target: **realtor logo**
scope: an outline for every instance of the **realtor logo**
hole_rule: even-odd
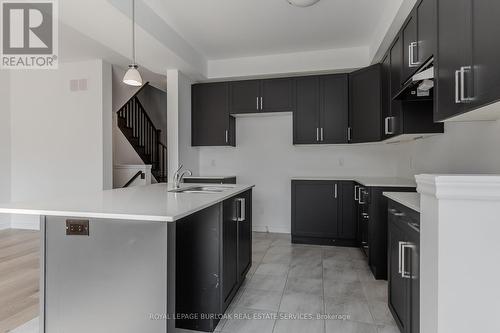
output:
[[[1,12],[0,17],[2,18],[1,31],[1,68],[8,69],[56,69],[58,64],[58,59],[57,55],[58,37],[57,4],[56,0],[48,0],[42,1],[34,0],[30,1],[14,0],[3,0],[1,3]]]

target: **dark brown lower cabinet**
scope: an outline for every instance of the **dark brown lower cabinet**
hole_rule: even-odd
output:
[[[357,246],[356,235],[355,208],[352,200],[353,192],[353,181],[321,180],[292,180],[292,242],[297,243],[327,245]]]
[[[415,187],[382,187],[366,186],[359,184],[355,184],[355,194],[354,201],[357,208],[357,216],[358,234],[357,238],[362,249],[367,257],[369,266],[375,278],[379,280],[387,280],[388,276],[387,263],[387,253],[388,247],[387,232],[388,228],[387,223],[388,218],[387,213],[388,202],[387,198],[383,196],[383,192],[415,192]]]
[[[390,200],[388,210],[388,257],[389,267],[388,300],[389,308],[399,328],[402,333],[419,333],[419,319],[420,317],[419,310],[420,299],[419,294],[420,290],[419,265],[420,248],[419,217],[418,213],[395,202]]]
[[[180,220],[176,222],[176,274],[175,295],[176,319],[175,324],[177,328],[209,332],[213,332],[225,311],[244,281],[246,275],[251,266],[252,242],[252,191],[249,190]]]

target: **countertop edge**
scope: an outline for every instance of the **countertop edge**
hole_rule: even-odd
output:
[[[383,196],[384,196],[410,209],[419,213],[420,213],[420,206],[411,201],[403,197],[406,197],[410,195],[413,195],[419,197],[419,193],[407,192],[383,192]]]
[[[324,177],[292,177],[291,180],[312,180],[310,181],[319,180],[317,181],[326,180],[351,181],[354,181],[368,187],[412,187],[416,188],[417,186],[416,182],[412,182],[411,180],[403,178],[391,177],[359,177],[341,176],[337,177],[333,176],[326,176]],[[389,179],[400,180],[403,181],[399,184],[378,182],[376,181],[369,181],[365,178],[371,178],[375,179],[379,178],[383,179],[384,178]]]
[[[108,219],[144,221],[169,223],[174,222],[185,217],[222,202],[225,200],[238,195],[255,187],[255,185],[243,185],[239,184],[240,188],[236,190],[230,191],[226,194],[205,204],[199,206],[177,215],[155,215],[123,213],[94,212],[88,211],[62,210],[44,209],[14,208],[0,208],[0,213],[7,214],[14,214],[40,216],[49,216],[68,217],[85,218]]]

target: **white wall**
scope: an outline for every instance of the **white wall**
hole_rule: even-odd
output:
[[[2,104],[0,108],[0,202],[10,202],[11,182],[11,146],[10,137],[11,133],[10,128],[10,76],[9,71],[4,70],[0,70],[0,100]],[[0,214],[0,229],[10,228],[10,216],[5,214]]]
[[[199,174],[199,156],[198,149],[191,147],[191,86],[192,82],[178,70],[169,70],[167,73],[167,120],[168,172],[169,181],[172,181],[173,174],[181,163],[185,169],[189,169],[195,174]]]
[[[99,60],[81,62],[61,64],[58,70],[35,71],[17,71],[11,73],[11,111],[12,201],[26,201],[43,199],[80,192],[96,191],[112,187],[111,145],[111,66]],[[12,216],[12,228],[37,228],[38,218],[22,216]],[[74,79],[87,79],[87,90],[70,92],[70,82]]]
[[[370,61],[368,47],[358,47],[352,48],[336,49],[304,52],[277,54],[273,55],[214,60],[208,61],[208,79],[215,79],[237,77],[260,76],[273,76],[294,73],[321,72],[334,72],[336,71],[345,72],[350,69],[355,69],[369,65]]]
[[[236,123],[237,148],[225,147],[206,147],[200,148],[200,175],[236,175],[238,183],[255,183],[254,196],[254,229],[275,232],[290,232],[291,210],[291,188],[290,177],[302,176],[394,176],[397,172],[397,158],[399,149],[397,145],[376,144],[370,145],[310,146],[306,147],[292,146],[292,115],[288,114],[279,116],[264,116],[237,118]]]
[[[445,134],[432,137],[401,145],[401,152],[399,156],[399,165],[398,172],[401,177],[408,177],[422,173],[493,173],[500,174],[500,121],[490,121],[486,122],[445,123]]]

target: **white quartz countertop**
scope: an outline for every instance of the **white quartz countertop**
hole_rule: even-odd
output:
[[[419,193],[409,192],[383,192],[383,195],[388,198],[415,211],[420,212],[420,195]]]
[[[225,179],[234,178],[237,176],[185,176],[182,178],[187,179]]]
[[[151,185],[102,191],[94,193],[71,195],[57,199],[33,202],[0,204],[0,213],[53,216],[62,216],[86,218],[99,218],[167,222],[172,222],[232,197],[253,187],[253,185],[216,185],[229,188],[219,193],[178,193],[168,192],[173,188],[173,184],[160,183]],[[195,184],[181,184],[181,188],[197,186]]]
[[[332,176],[318,177],[293,177],[292,180],[340,180],[355,181],[365,186],[372,187],[416,187],[416,183],[414,179],[409,179],[393,177],[374,177],[352,176]]]

